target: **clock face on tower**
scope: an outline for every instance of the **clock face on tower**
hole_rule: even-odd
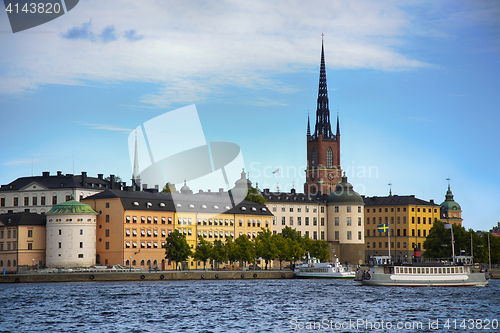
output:
[[[328,178],[330,181],[334,179],[334,174],[333,173],[329,173],[328,176]]]

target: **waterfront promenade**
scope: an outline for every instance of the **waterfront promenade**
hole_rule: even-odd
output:
[[[207,271],[201,270],[179,271],[163,271],[151,272],[147,271],[98,272],[100,271],[77,272],[47,273],[13,274],[0,275],[0,283],[31,283],[54,282],[85,282],[110,281],[157,281],[180,280],[215,280],[219,279],[223,280],[250,279],[291,279],[295,277],[293,271],[287,270],[272,270],[242,271]]]

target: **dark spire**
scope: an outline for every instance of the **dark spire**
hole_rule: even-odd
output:
[[[340,136],[340,132],[339,119],[339,115],[337,112],[337,125],[336,136]]]
[[[324,139],[333,139],[335,138],[331,130],[330,117],[328,102],[328,97],[326,75],[326,69],[324,53],[323,40],[322,43],[321,60],[320,71],[319,86],[317,103],[316,122],[315,131],[313,137],[317,139],[321,133]]]
[[[310,136],[311,135],[310,128],[310,123],[309,114],[308,112],[308,117],[307,132],[307,136]]]

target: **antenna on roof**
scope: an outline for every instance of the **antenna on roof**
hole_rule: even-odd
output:
[[[390,186],[390,189],[389,196],[392,196],[392,182],[390,181],[388,185]]]

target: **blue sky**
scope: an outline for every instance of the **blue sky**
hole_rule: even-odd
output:
[[[132,129],[162,113],[192,104],[196,105],[207,142],[224,141],[239,144],[251,180],[262,188],[289,190],[292,186],[302,191],[304,179],[307,113],[314,119],[318,85],[322,32],[324,38],[331,117],[339,111],[341,123],[341,163],[355,189],[368,196],[388,194],[390,181],[393,193],[443,202],[449,176],[456,201],[462,205],[465,228],[489,229],[500,220],[498,127],[500,123],[500,3],[496,1],[340,1],[244,2],[98,1],[91,0],[80,3],[68,13],[48,23],[13,35],[5,12],[0,15],[0,100],[1,124],[0,184],[6,184],[21,176],[40,175],[44,171],[69,173],[114,174],[130,182],[132,170],[126,140]],[[281,173],[271,175],[278,167]]]

